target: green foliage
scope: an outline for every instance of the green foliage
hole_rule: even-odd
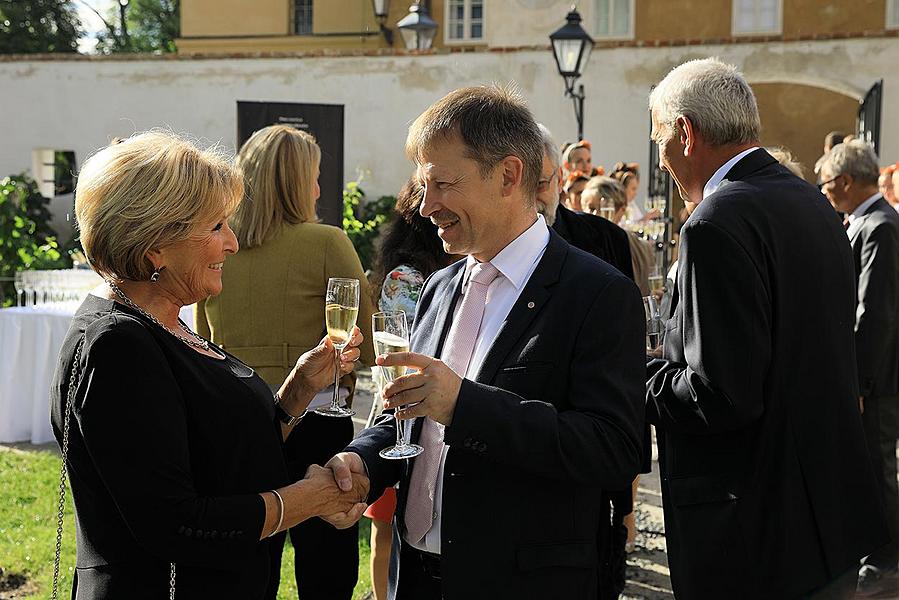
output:
[[[372,268],[374,260],[374,241],[378,234],[380,226],[388,219],[396,202],[396,198],[392,196],[383,196],[372,202],[364,202],[365,195],[363,190],[359,187],[359,181],[348,182],[343,192],[344,205],[343,220],[343,227],[350,238],[362,263],[363,269],[367,271]]]
[[[107,30],[98,35],[97,52],[104,53],[136,52],[155,53],[172,53],[176,51],[175,40],[180,34],[180,0],[131,0],[124,5],[118,3],[104,20]]]
[[[68,268],[71,264],[68,254],[60,250],[53,231],[49,226],[50,214],[47,208],[49,201],[40,194],[34,181],[23,174],[0,179],[0,306],[8,306],[14,302],[15,294],[12,283],[3,279],[12,279],[16,271],[27,270]]]
[[[0,0],[0,54],[51,53],[76,53],[80,26],[75,7],[71,0]]]

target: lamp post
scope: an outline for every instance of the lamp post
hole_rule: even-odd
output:
[[[578,140],[583,139],[583,111],[585,95],[583,85],[574,90],[575,83],[580,77],[587,64],[593,45],[593,40],[580,25],[582,18],[573,5],[566,17],[567,23],[549,36],[554,56],[559,73],[564,79],[566,88],[565,94],[573,100],[578,129]]]
[[[388,45],[393,46],[393,31],[389,28],[385,26],[385,24],[389,11],[389,0],[372,0],[372,6],[374,15],[379,25],[380,31]]]
[[[431,47],[437,28],[437,23],[430,17],[426,6],[420,0],[414,4],[410,6],[409,13],[396,24],[402,36],[407,50],[426,50]]]

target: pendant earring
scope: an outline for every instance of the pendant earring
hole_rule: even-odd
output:
[[[154,270],[154,271],[151,275],[149,281],[153,283],[155,283],[159,281],[161,274],[162,270],[164,270],[164,267],[162,267]]]

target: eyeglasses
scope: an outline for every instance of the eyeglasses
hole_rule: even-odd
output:
[[[537,182],[537,186],[538,192],[542,192],[547,190],[553,181],[558,175],[558,171],[554,171],[552,175],[547,178],[542,178]]]
[[[819,190],[823,191],[823,187],[828,184],[833,182],[844,175],[840,174],[826,181],[819,183],[818,182],[818,186]]]

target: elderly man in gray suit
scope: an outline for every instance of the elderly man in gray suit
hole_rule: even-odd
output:
[[[890,542],[867,557],[859,573],[858,593],[864,597],[899,590],[897,567],[899,560],[899,497],[896,474],[896,444],[899,407],[899,216],[878,191],[878,162],[873,150],[867,143],[856,140],[834,146],[821,162],[821,189],[836,210],[846,214],[847,233],[852,246],[857,284],[857,304],[855,328],[856,355],[859,380],[859,403],[870,453],[888,522]]]

